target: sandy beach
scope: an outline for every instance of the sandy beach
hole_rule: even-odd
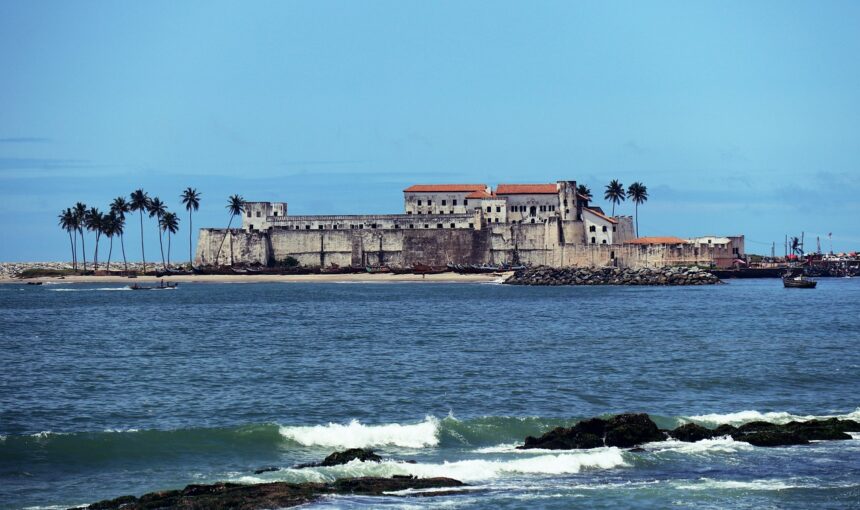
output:
[[[24,279],[10,278],[0,279],[0,284],[24,284],[31,282],[71,284],[76,283],[111,283],[115,284],[154,283],[159,281],[185,283],[262,283],[282,282],[329,283],[335,282],[356,283],[399,283],[406,282],[429,283],[479,283],[502,282],[513,274],[512,272],[504,273],[500,276],[492,274],[462,274],[448,272],[436,274],[421,275],[409,274],[373,274],[367,273],[345,274],[274,275],[187,275],[158,277],[152,276],[140,276],[133,279],[117,276],[84,276],[48,277]]]

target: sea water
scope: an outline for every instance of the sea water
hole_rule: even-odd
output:
[[[816,442],[806,446],[759,448],[724,437],[690,444],[675,441],[647,444],[641,453],[614,448],[574,451],[517,451],[524,438],[588,417],[623,412],[647,412],[664,429],[690,421],[708,425],[765,420],[778,422],[834,415],[860,421],[860,279],[822,279],[815,290],[783,289],[780,280],[752,280],[707,287],[536,287],[436,283],[343,285],[334,283],[184,284],[172,292],[122,292],[122,284],[0,285],[0,508],[67,507],[113,497],[212,482],[323,481],[352,476],[448,476],[470,484],[460,492],[436,497],[408,497],[408,491],[383,497],[331,497],[311,508],[667,508],[860,507],[860,434],[849,441]],[[292,468],[346,447],[373,447],[387,461],[308,469]],[[281,469],[255,475],[263,466]]]

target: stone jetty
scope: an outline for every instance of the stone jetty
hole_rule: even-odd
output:
[[[640,285],[661,286],[706,285],[721,283],[720,279],[707,271],[696,267],[679,267],[645,268],[636,269],[611,267],[593,268],[576,267],[556,268],[546,266],[537,266],[516,271],[505,283],[515,285],[554,286],[569,285]]]

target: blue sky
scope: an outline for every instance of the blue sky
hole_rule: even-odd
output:
[[[204,194],[194,226],[226,226],[226,196],[237,192],[249,200],[287,200],[292,214],[386,213],[402,211],[402,189],[413,182],[547,182],[573,178],[599,192],[610,179],[645,182],[652,198],[639,210],[642,235],[747,234],[747,251],[767,253],[773,240],[780,249],[784,234],[832,235],[835,250],[860,249],[860,65],[860,2],[402,2],[41,2],[4,0],[0,12],[0,260],[68,260],[68,237],[55,226],[58,212],[78,200],[105,209],[112,198],[141,187],[178,210],[180,190],[192,185]],[[173,258],[187,258],[187,218],[183,213],[183,237]],[[155,224],[145,224],[150,254],[157,244]],[[129,258],[139,258],[139,247],[130,242]],[[139,236],[137,223],[129,224],[126,235]],[[633,205],[625,202],[619,212],[632,214]]]

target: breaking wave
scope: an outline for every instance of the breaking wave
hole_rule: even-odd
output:
[[[492,480],[507,476],[524,475],[551,475],[574,474],[590,469],[610,469],[628,465],[623,458],[622,451],[616,448],[602,448],[596,450],[554,454],[504,460],[472,459],[438,463],[411,463],[391,461],[376,462],[364,462],[356,460],[340,466],[280,470],[269,477],[241,476],[236,481],[247,483],[261,483],[275,479],[296,482],[326,482],[341,478],[370,476],[379,477],[390,477],[396,475],[413,475],[419,477],[448,477],[467,482]]]
[[[374,425],[365,425],[354,419],[346,425],[334,423],[315,426],[282,426],[279,431],[282,436],[305,446],[317,446],[337,448],[360,448],[390,446],[413,448],[436,447],[439,443],[439,419],[428,415],[423,422],[409,425],[394,424]]]
[[[783,424],[793,421],[807,421],[815,419],[827,419],[831,418],[846,419],[860,421],[860,407],[851,412],[846,414],[828,415],[798,415],[785,412],[762,412],[751,410],[722,414],[707,414],[685,417],[686,420],[698,423],[707,426],[716,426],[722,424],[740,425],[746,423],[754,421],[765,421],[774,423]]]

